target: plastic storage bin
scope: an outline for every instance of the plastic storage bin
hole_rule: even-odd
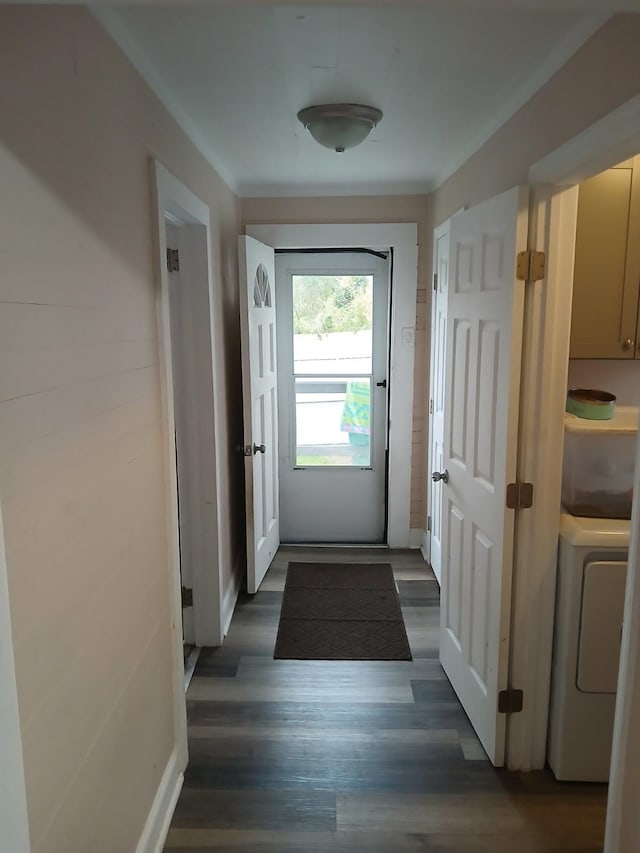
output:
[[[631,514],[639,409],[635,407],[618,406],[611,420],[598,421],[583,419],[565,412],[565,430],[562,491],[562,502],[567,512],[582,517],[630,519]]]

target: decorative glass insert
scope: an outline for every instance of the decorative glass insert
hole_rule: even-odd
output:
[[[254,290],[253,295],[255,307],[272,307],[271,285],[269,279],[268,273],[264,265],[259,264],[254,281]]]

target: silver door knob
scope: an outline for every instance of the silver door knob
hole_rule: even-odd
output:
[[[432,472],[432,480],[435,482],[441,481],[447,484],[449,479],[448,469],[445,469],[444,472]]]
[[[258,453],[259,452],[264,454],[266,449],[264,444],[256,445],[254,442],[253,447],[253,451],[254,455]]]

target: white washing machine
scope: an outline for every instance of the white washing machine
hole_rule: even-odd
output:
[[[558,780],[603,782],[608,780],[611,750],[630,531],[630,521],[576,517],[565,513],[561,514],[548,748],[548,762]]]

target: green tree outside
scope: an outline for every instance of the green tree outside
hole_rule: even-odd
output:
[[[315,334],[321,336],[334,332],[355,332],[372,329],[372,276],[315,276],[309,275],[301,276],[293,275],[293,318],[294,334]]]

